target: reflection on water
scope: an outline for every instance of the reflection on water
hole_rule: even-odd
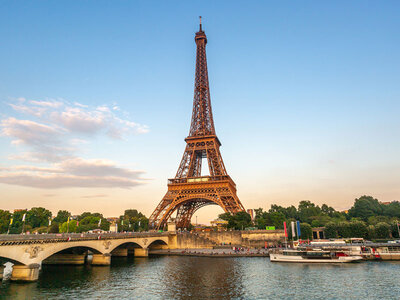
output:
[[[280,298],[315,299],[400,299],[400,262],[367,262],[356,264],[329,265],[287,264],[272,263],[266,258],[217,258],[195,257],[160,257],[145,258],[113,258],[111,266],[56,266],[48,265],[43,267],[38,281],[33,283],[13,283],[7,280],[2,283],[0,290],[0,298],[5,299],[119,299],[123,298],[156,299],[276,299]]]

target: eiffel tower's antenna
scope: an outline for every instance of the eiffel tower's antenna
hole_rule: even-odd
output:
[[[202,18],[203,17],[199,16],[200,26],[200,30],[198,31],[202,31]]]

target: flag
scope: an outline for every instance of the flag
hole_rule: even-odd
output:
[[[22,218],[22,222],[24,222],[25,221],[26,213],[25,213]]]
[[[298,220],[297,222],[297,235],[299,239],[301,235],[300,225],[300,223]]]
[[[78,227],[79,226],[79,222],[78,220],[76,226]]]
[[[294,221],[291,221],[291,225],[292,235],[292,239],[294,240],[296,235],[295,230],[295,225]]]
[[[284,222],[284,229],[285,237],[288,237],[287,231],[286,222]]]
[[[8,225],[12,225],[13,223],[13,218],[10,219],[10,224]]]

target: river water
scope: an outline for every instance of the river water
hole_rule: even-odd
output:
[[[146,258],[113,258],[111,266],[43,266],[38,281],[33,283],[14,283],[4,279],[0,291],[0,299],[196,299],[364,299],[400,299],[400,262],[365,262],[353,264],[325,265],[271,263],[268,258],[256,257],[228,258],[217,258],[174,256],[157,256]]]

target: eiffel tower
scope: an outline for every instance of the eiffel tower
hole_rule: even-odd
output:
[[[245,210],[236,194],[236,185],[227,173],[219,149],[221,144],[215,132],[210,96],[206,56],[206,50],[207,38],[203,30],[200,16],[200,29],[195,35],[195,42],[197,46],[194,96],[192,117],[189,135],[186,139],[186,148],[175,178],[168,180],[168,190],[166,194],[149,218],[149,226],[155,229],[162,229],[176,210],[176,216],[175,220],[177,228],[187,228],[195,211],[207,205],[219,205],[225,212],[236,213]],[[203,158],[207,159],[209,171],[209,176],[201,176]]]

